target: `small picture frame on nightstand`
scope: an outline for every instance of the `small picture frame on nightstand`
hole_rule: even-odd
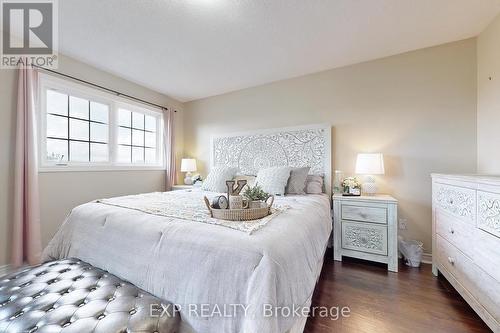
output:
[[[361,189],[359,188],[349,188],[348,187],[347,192],[342,193],[343,196],[361,196]]]

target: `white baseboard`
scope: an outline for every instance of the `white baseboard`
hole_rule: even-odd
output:
[[[2,265],[4,266],[0,266],[0,276],[6,275],[6,274],[10,273],[11,269],[11,266],[9,265]]]
[[[432,264],[432,254],[428,253],[423,253],[422,257],[422,261],[420,262],[428,264]]]

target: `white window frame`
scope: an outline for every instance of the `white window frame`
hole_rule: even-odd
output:
[[[165,170],[165,162],[163,144],[163,112],[140,103],[121,97],[113,95],[104,91],[71,81],[55,77],[41,72],[39,76],[38,127],[39,148],[38,153],[39,165],[38,172],[48,172],[95,171],[146,170]],[[62,163],[47,160],[47,126],[46,121],[47,117],[46,100],[47,90],[54,90],[69,95],[82,98],[107,105],[109,106],[108,129],[108,138],[109,158],[108,162],[75,162],[69,161]],[[119,163],[117,157],[118,144],[117,140],[118,130],[118,109],[121,108],[146,114],[157,118],[156,125],[156,134],[157,138],[156,155],[158,158],[158,163],[154,164],[126,163]]]

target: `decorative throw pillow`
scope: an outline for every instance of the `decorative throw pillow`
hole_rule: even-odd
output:
[[[218,166],[211,169],[209,174],[203,183],[202,188],[203,190],[222,193],[227,192],[226,181],[228,180],[232,180],[237,173],[239,168],[234,167],[222,166]]]
[[[259,170],[256,180],[256,184],[257,184],[266,192],[273,195],[284,195],[291,168],[289,167],[272,167]]]
[[[306,181],[310,168],[311,167],[302,167],[298,168],[292,168],[290,174],[286,188],[285,193],[288,194],[305,194]]]
[[[306,185],[306,193],[309,194],[319,194],[323,193],[323,177],[322,177],[318,175],[309,175],[307,176]]]

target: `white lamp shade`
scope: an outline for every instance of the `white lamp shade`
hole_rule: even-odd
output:
[[[181,172],[193,172],[197,170],[196,161],[195,159],[183,158],[181,161]]]
[[[383,157],[383,154],[379,153],[361,153],[357,155],[356,167],[356,171],[355,169],[356,174],[373,175],[381,175],[385,173]]]

